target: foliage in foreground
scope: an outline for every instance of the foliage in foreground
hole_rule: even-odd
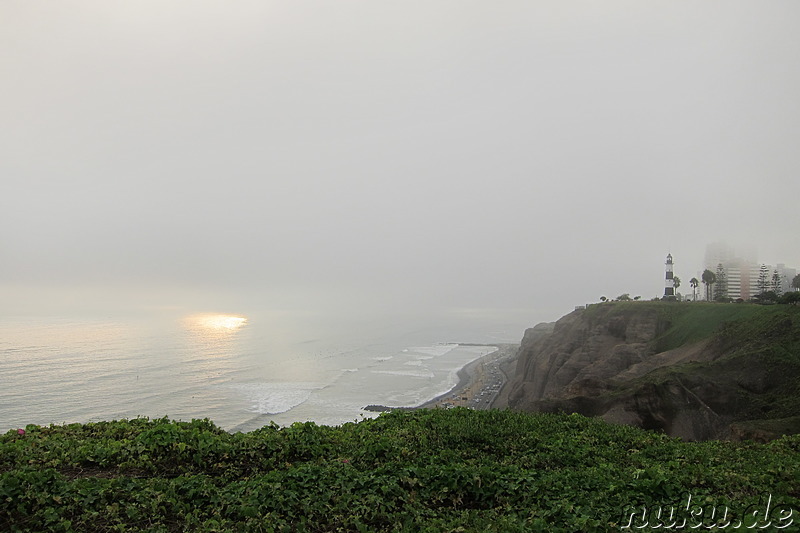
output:
[[[618,531],[629,522],[630,510],[685,505],[690,495],[694,504],[742,511],[750,505],[762,506],[766,496],[800,513],[800,436],[786,437],[768,444],[717,442],[688,443],[630,427],[616,426],[580,416],[455,409],[387,413],[375,419],[333,427],[305,423],[283,428],[270,426],[248,433],[227,434],[205,419],[188,422],[143,419],[48,427],[28,426],[23,434],[15,430],[0,437],[0,531],[492,531]]]

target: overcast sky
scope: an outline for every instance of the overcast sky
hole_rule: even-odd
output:
[[[800,31],[800,1],[399,1],[57,1],[5,0],[0,7],[0,181],[0,285],[4,315],[55,300],[65,305],[132,293],[136,305],[181,305],[188,295],[295,306],[329,305],[434,306],[457,309],[528,308],[536,318],[554,319],[578,305],[627,292],[649,298],[663,294],[664,258],[671,251],[683,282],[702,271],[705,245],[720,240],[758,247],[758,261],[800,267]]]

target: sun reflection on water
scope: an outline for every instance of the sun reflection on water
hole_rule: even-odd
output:
[[[218,329],[235,330],[242,327],[247,321],[246,317],[223,315],[206,315],[198,317],[198,324],[204,327]]]
[[[226,337],[240,330],[247,322],[247,318],[242,316],[221,314],[199,314],[186,317],[185,321],[189,329],[200,336],[215,338]]]

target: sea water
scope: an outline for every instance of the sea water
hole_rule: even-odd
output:
[[[279,317],[269,314],[249,316],[186,313],[130,318],[17,318],[0,320],[0,432],[30,424],[57,424],[140,417],[166,417],[182,420],[209,418],[228,431],[249,431],[273,422],[284,426],[300,420],[335,425],[377,415],[363,409],[366,405],[416,406],[450,390],[457,382],[457,372],[466,364],[494,350],[489,346],[465,346],[458,343],[518,342],[524,330],[499,318],[429,317],[421,321],[394,317],[370,322],[342,324],[333,317]]]

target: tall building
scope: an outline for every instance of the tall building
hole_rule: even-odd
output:
[[[786,267],[786,265],[782,263],[778,263],[775,269],[778,273],[781,279],[781,292],[783,293],[790,292],[794,290],[791,285],[792,281],[797,274],[797,269],[791,268]]]
[[[762,265],[757,262],[755,251],[751,248],[746,248],[739,252],[725,243],[719,242],[710,244],[706,247],[705,262],[705,268],[716,273],[718,265],[722,264],[726,275],[727,287],[727,296],[734,300],[739,299],[748,300],[753,298],[759,294],[759,276]],[[772,291],[772,274],[777,271],[781,280],[781,292],[791,291],[791,282],[798,270],[789,268],[780,262],[776,267],[765,265],[768,271],[768,289]]]
[[[750,263],[738,258],[735,258],[727,264],[723,263],[723,267],[727,276],[727,280],[728,296],[735,300],[740,298],[744,300],[750,299],[758,293],[758,281],[760,266],[755,263]]]
[[[738,254],[734,248],[722,242],[709,244],[706,249],[705,260],[705,268],[716,273],[719,265],[722,265],[726,278],[726,296],[734,300],[739,299],[751,299],[757,292],[757,283],[760,266],[756,264],[755,254],[754,250],[746,249],[744,254]]]

